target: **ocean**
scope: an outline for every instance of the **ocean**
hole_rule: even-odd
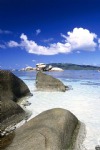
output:
[[[59,79],[66,85],[70,87],[70,90],[65,92],[40,92],[36,91],[35,82],[36,77],[36,73],[35,71],[25,72],[18,71],[14,72],[13,73],[23,80],[28,86],[33,95],[32,97],[28,98],[28,101],[32,104],[29,106],[27,106],[27,109],[32,112],[30,119],[34,117],[43,111],[53,108],[63,108],[68,110],[72,112],[79,120],[85,124],[86,131],[85,138],[83,142],[83,148],[84,146],[86,150],[95,150],[95,146],[99,144],[100,144],[100,72],[91,70],[66,70],[62,72],[45,72],[48,74]]]

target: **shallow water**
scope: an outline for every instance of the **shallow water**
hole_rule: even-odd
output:
[[[33,114],[32,115],[30,119],[45,110],[58,107],[70,110],[73,114],[77,116],[78,119],[86,125],[86,137],[83,143],[83,144],[87,150],[95,150],[95,146],[99,144],[100,136],[100,72],[94,71],[78,71],[66,70],[68,71],[60,72],[47,72],[45,73],[50,74],[55,77],[61,80],[64,84],[69,86],[72,87],[71,90],[64,92],[37,92],[35,88],[35,84],[36,72],[14,72],[17,76],[24,80],[24,81],[28,86],[33,94],[33,97],[31,97],[27,100],[32,104],[29,106],[27,106],[27,109],[31,110]]]

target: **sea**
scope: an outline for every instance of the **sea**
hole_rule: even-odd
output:
[[[95,146],[100,144],[100,73],[96,70],[64,70],[66,71],[58,72],[44,72],[62,81],[65,85],[70,87],[70,90],[69,90],[65,92],[40,92],[36,90],[35,82],[36,80],[36,71],[14,71],[13,73],[25,82],[29,88],[33,96],[28,98],[28,102],[29,101],[31,105],[27,106],[27,109],[31,111],[32,113],[30,119],[36,116],[40,113],[46,110],[54,108],[63,108],[68,110],[72,112],[80,121],[84,123],[86,132],[85,131],[85,136],[83,142],[83,149],[88,150],[95,150]]]

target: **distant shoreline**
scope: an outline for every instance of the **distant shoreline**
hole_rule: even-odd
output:
[[[60,68],[64,70],[97,70],[99,73],[100,67],[100,66],[84,65],[75,64],[67,63],[50,63],[45,65],[49,66],[56,67]],[[36,71],[36,68],[35,67],[31,67],[34,69],[30,70],[26,70],[18,69],[13,68],[15,69],[5,69],[1,68],[1,71],[3,69],[4,70],[17,71]],[[54,71],[56,71],[55,69]]]

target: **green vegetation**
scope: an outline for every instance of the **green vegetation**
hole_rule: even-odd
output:
[[[100,67],[96,66],[86,65],[79,65],[75,64],[63,63],[51,63],[47,65],[52,65],[53,67],[57,67],[61,68],[65,70],[99,70],[100,68]]]

